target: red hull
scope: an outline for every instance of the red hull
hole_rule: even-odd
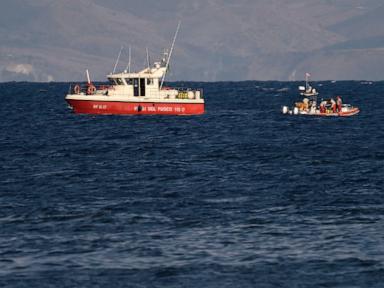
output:
[[[114,114],[121,115],[198,115],[204,113],[204,103],[167,103],[145,102],[116,102],[85,100],[78,100],[68,99],[67,102],[72,107],[74,112],[78,114],[93,114],[110,115]]]
[[[354,108],[349,111],[344,112],[330,113],[321,113],[317,115],[321,116],[330,117],[335,116],[344,117],[353,116],[359,113],[361,111],[357,108]]]

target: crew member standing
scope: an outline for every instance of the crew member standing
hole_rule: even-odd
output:
[[[341,112],[342,110],[342,100],[340,96],[337,96],[337,108],[338,112]]]
[[[333,113],[336,113],[337,112],[337,108],[336,101],[333,99],[331,99],[331,108]]]
[[[326,107],[325,107],[327,102],[325,101],[321,101],[320,106],[320,113],[326,113]]]

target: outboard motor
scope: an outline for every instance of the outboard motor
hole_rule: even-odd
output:
[[[283,114],[287,114],[289,111],[288,107],[287,106],[283,106],[282,108],[282,112]]]

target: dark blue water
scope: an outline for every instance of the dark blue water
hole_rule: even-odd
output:
[[[361,107],[361,115],[348,118],[300,118],[280,114],[280,106],[297,101],[296,88],[300,83],[261,82],[235,83],[189,83],[204,88],[206,99],[206,114],[201,116],[84,116],[72,114],[63,99],[69,84],[43,84],[15,83],[1,84],[0,161],[0,287],[384,287],[384,81],[366,85],[359,82],[323,82],[314,84],[324,97],[343,95],[344,101]]]

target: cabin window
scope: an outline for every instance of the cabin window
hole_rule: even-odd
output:
[[[126,78],[125,80],[128,86],[129,85],[133,85],[133,79],[129,78]]]
[[[119,85],[124,85],[124,83],[122,79],[121,78],[117,78],[115,79],[118,86]]]
[[[153,85],[154,84],[154,80],[151,78],[147,78],[147,85]]]
[[[116,81],[114,80],[116,79],[110,78],[108,79],[111,85],[117,85]]]

